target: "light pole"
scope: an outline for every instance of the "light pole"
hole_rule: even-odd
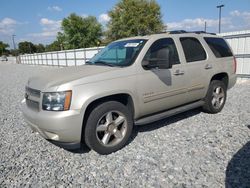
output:
[[[18,58],[18,54],[16,49],[15,38],[16,34],[15,36],[13,33],[12,38],[14,51],[14,56],[16,56],[16,63],[19,63]]]
[[[15,36],[17,36],[13,34],[12,36],[13,46],[14,50],[16,50],[15,40]]]
[[[219,33],[221,33],[221,11],[222,7],[226,6],[222,4],[223,5],[218,5],[217,8],[219,8]]]

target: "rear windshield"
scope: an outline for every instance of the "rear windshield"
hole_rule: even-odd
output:
[[[214,55],[218,58],[227,57],[233,56],[233,55],[229,47],[225,41],[224,39],[220,38],[204,37],[206,38],[204,38],[207,43],[212,51],[213,51]]]

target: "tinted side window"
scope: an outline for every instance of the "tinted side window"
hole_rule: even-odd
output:
[[[182,37],[184,38],[180,38],[180,39],[185,56],[187,62],[191,62],[205,60],[206,58],[206,53],[204,49],[198,39],[190,37]]]
[[[225,40],[221,38],[216,38],[206,37],[204,38],[207,43],[212,51],[213,51],[214,55],[218,58],[223,57],[228,57],[233,55],[229,47],[225,41]]]
[[[173,39],[169,38],[163,38],[165,39],[160,39],[154,42],[149,49],[146,54],[144,58],[144,60],[148,60],[156,58],[163,58],[161,57],[167,58],[165,59],[169,58],[169,60],[172,65],[180,63],[177,50],[174,42]],[[169,57],[165,57],[163,56],[167,56],[167,53],[164,52],[168,51],[169,55]]]

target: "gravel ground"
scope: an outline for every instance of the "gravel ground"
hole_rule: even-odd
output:
[[[228,92],[228,99],[224,109],[221,113],[213,115],[194,110],[172,117],[156,123],[137,128],[131,142],[123,149],[107,156],[101,156],[93,151],[83,150],[72,152],[56,147],[31,131],[26,125],[20,111],[20,103],[24,95],[24,88],[27,78],[40,72],[45,72],[52,67],[39,67],[23,65],[0,63],[0,181],[0,187],[127,187],[176,187],[180,188],[189,187],[207,187],[211,188],[224,187],[250,187],[250,82],[239,83]]]

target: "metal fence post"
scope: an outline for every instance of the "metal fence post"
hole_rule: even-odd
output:
[[[58,68],[60,66],[59,63],[59,58],[58,51],[56,51],[57,56],[57,60]]]
[[[74,56],[75,66],[77,66],[76,55],[76,49],[74,49]]]
[[[40,56],[41,54],[42,65],[44,65],[43,61],[43,57],[41,53]]]
[[[82,49],[84,50],[84,65],[86,62],[86,48]]]
[[[65,54],[66,66],[68,66],[67,57],[67,52],[65,51],[64,50]]]
[[[47,53],[45,53],[46,63],[47,67],[48,66],[48,62]]]
[[[53,52],[51,52],[51,56],[52,66],[54,66],[53,57]]]

